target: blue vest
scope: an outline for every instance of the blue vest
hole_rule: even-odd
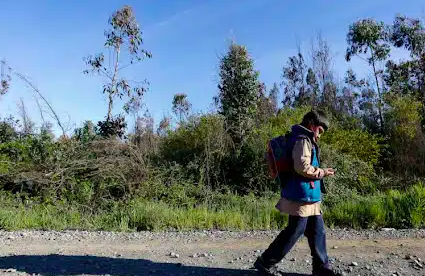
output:
[[[287,179],[286,183],[281,190],[281,197],[292,201],[301,202],[312,203],[316,202],[321,201],[322,184],[323,184],[321,180],[315,180],[304,177],[298,174],[294,171],[293,175]],[[315,167],[320,167],[320,164],[318,156],[318,151],[315,144],[313,144],[311,164]]]

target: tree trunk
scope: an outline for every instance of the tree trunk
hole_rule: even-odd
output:
[[[379,83],[378,76],[376,71],[375,58],[374,56],[372,47],[370,47],[371,54],[372,58],[372,65],[375,79],[377,88],[378,98],[378,111],[380,123],[380,127],[381,133],[384,133],[384,123],[382,111],[382,97],[380,88]]]
[[[117,85],[116,85],[119,65],[119,61],[120,47],[119,47],[117,48],[116,49],[116,58],[114,68],[113,78],[112,76],[110,91],[109,89],[108,94],[109,92],[108,99],[109,99],[108,108],[107,121],[109,121],[112,119],[112,115],[113,101],[114,93],[117,92]]]
[[[108,123],[110,121],[112,117],[112,113],[113,103],[112,91],[110,91],[108,97],[109,101],[108,99],[108,108],[107,119]]]

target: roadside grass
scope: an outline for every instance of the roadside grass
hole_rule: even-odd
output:
[[[192,206],[177,204],[159,200],[148,199],[139,197],[125,202],[110,202],[107,207],[100,207],[95,210],[89,210],[74,203],[59,201],[52,203],[43,203],[32,200],[23,200],[15,196],[3,193],[0,197],[0,228],[6,230],[36,229],[51,230],[77,229],[82,230],[130,231],[191,230],[214,229],[227,230],[256,230],[279,229],[283,228],[287,221],[287,216],[279,213],[274,207],[278,199],[277,194],[266,197],[256,197],[252,195],[242,196],[231,194],[209,194],[208,199],[199,200]],[[348,199],[335,199],[325,201],[324,212],[326,224],[331,227],[345,227],[358,229],[387,227],[400,228],[416,228],[425,226],[425,186],[420,183],[403,192],[392,190],[388,192],[367,196],[354,195]]]

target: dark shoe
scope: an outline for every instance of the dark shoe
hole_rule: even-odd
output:
[[[333,269],[328,268],[324,268],[318,271],[314,272],[313,271],[313,276],[340,276],[343,275],[339,273],[332,270]]]
[[[254,264],[254,268],[255,268],[261,273],[266,276],[283,276],[284,274],[278,269],[277,265],[276,265],[269,267],[265,266],[262,258],[260,257],[259,256]]]

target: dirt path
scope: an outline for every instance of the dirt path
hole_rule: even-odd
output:
[[[0,232],[0,275],[150,275],[154,276],[165,275],[258,275],[255,271],[250,269],[254,260],[268,245],[277,232],[255,232],[233,233],[229,232],[153,233],[130,233],[126,234],[77,232],[26,232],[14,233]],[[329,234],[328,242],[329,254],[333,261],[333,265],[348,275],[425,275],[424,263],[425,255],[425,234],[422,230],[405,233],[394,231],[388,232],[362,232],[334,231]],[[291,275],[309,275],[311,264],[308,246],[304,238],[297,245],[287,258],[281,263],[281,267]]]

